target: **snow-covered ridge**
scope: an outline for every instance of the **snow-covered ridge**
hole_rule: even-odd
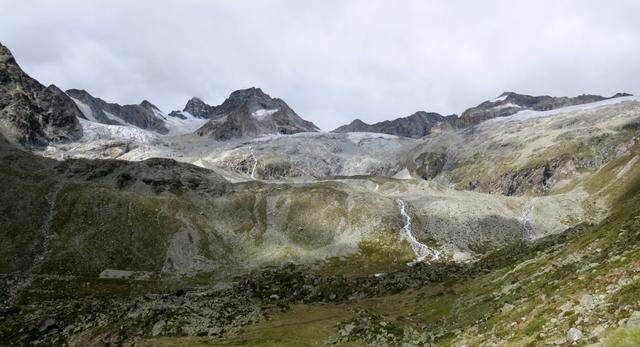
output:
[[[504,95],[503,95],[494,99],[490,100],[490,102],[495,103],[500,102],[506,100],[506,98],[509,96],[506,94]]]
[[[510,116],[504,117],[500,117],[487,120],[485,123],[489,124],[493,122],[523,121],[531,119],[546,117],[566,113],[577,111],[594,109],[599,107],[618,104],[629,101],[640,101],[640,96],[630,96],[626,97],[622,97],[604,100],[596,102],[576,105],[546,111],[524,110],[518,112]]]
[[[131,140],[144,143],[147,143],[156,138],[164,136],[177,136],[192,133],[205,124],[208,120],[195,117],[188,112],[182,111],[181,114],[187,119],[183,119],[176,117],[171,117],[159,110],[153,109],[154,115],[164,121],[169,133],[165,135],[161,135],[149,130],[140,128],[128,123],[110,112],[103,110],[104,114],[111,120],[123,125],[110,125],[101,123],[96,119],[90,106],[75,98],[71,98],[76,104],[82,113],[88,120],[80,119],[84,134],[82,140],[84,142],[92,141],[100,139],[107,140]]]
[[[205,124],[209,119],[198,118],[189,113],[185,111],[181,111],[181,114],[187,119],[183,119],[176,117],[172,117],[165,114],[158,110],[154,109],[156,116],[164,120],[169,132],[166,136],[175,136],[187,134],[194,132]]]

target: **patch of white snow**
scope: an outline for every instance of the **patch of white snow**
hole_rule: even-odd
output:
[[[279,109],[258,109],[251,114],[251,116],[260,120],[262,120],[270,116],[279,111]]]
[[[78,108],[86,118],[90,121],[94,122],[98,122],[96,118],[94,117],[93,112],[89,105],[86,104],[79,100],[72,97],[71,98],[76,104]]]

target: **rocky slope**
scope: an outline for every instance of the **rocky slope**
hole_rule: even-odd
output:
[[[145,100],[138,105],[120,105],[113,103],[108,103],[101,99],[94,97],[84,90],[71,89],[66,91],[66,94],[70,96],[78,106],[83,113],[86,119],[103,124],[114,125],[132,125],[138,128],[149,130],[162,134],[167,134],[169,131],[165,123],[166,117],[162,116],[160,111],[156,106]]]
[[[313,123],[303,120],[282,100],[271,97],[258,88],[251,88],[235,91],[220,105],[215,107],[213,114],[196,112],[202,116],[203,114],[212,119],[196,132],[199,136],[206,136],[218,140],[228,140],[233,138],[254,137],[267,134],[292,134],[302,132],[315,132],[320,130]]]
[[[37,81],[28,76],[19,66],[8,48],[0,44],[0,131],[6,138],[24,145],[44,146],[51,142],[61,142],[75,140],[82,136],[82,129],[78,120],[82,115],[71,99],[54,86],[45,87]]]
[[[640,140],[636,128],[640,115],[640,104],[636,97],[622,97],[595,103],[580,105],[548,111],[522,111],[511,116],[496,118],[466,129],[436,132],[410,153],[407,164],[411,172],[417,176],[449,182],[459,189],[466,189],[508,195],[523,195],[528,194],[541,195],[575,188],[578,182],[597,171],[600,167],[626,153]]]
[[[454,115],[445,117],[435,113],[428,113],[423,111],[419,111],[410,116],[389,121],[385,121],[373,124],[368,124],[358,119],[347,125],[340,126],[331,132],[337,133],[358,132],[364,132],[381,133],[399,136],[415,138],[420,138],[429,134],[434,126],[444,122],[449,122],[458,117]]]

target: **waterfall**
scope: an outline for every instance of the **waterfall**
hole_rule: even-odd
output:
[[[530,215],[533,210],[534,206],[533,201],[529,201],[524,207],[522,212],[521,223],[523,230],[523,238],[526,240],[530,240],[534,238],[535,234],[535,230],[533,226],[530,222]]]
[[[255,171],[257,167],[258,161],[258,160],[253,151],[253,149],[250,145],[249,147],[250,155],[254,162],[252,167],[251,174],[251,178],[254,179],[255,179]]]
[[[406,208],[405,202],[401,199],[395,199],[398,205],[404,222],[404,226],[401,231],[401,236],[408,240],[416,256],[416,260],[408,264],[410,266],[423,261],[427,260],[427,258],[431,258],[428,260],[436,260],[440,258],[440,253],[436,250],[429,247],[419,242],[415,237],[412,232],[412,220],[411,216],[407,213]]]

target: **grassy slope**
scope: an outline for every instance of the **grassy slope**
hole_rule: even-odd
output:
[[[426,287],[408,290],[396,294],[339,304],[318,304],[294,305],[286,312],[274,315],[269,321],[248,327],[239,336],[220,341],[192,338],[168,338],[147,340],[145,345],[164,346],[197,345],[249,345],[280,346],[291,345],[294,337],[296,345],[320,345],[337,332],[337,324],[351,320],[362,310],[380,315],[392,325],[422,328],[432,333],[437,345],[478,345],[496,343],[516,346],[552,343],[564,343],[567,329],[577,326],[585,336],[580,343],[594,342],[603,338],[607,345],[633,345],[638,341],[640,332],[637,328],[616,329],[618,322],[640,308],[640,214],[640,168],[636,167],[625,178],[610,188],[607,198],[613,202],[612,214],[597,226],[582,225],[559,235],[553,236],[531,243],[514,243],[491,254],[475,265],[476,274],[470,278],[453,279]],[[579,304],[585,294],[601,297],[601,302],[593,308],[584,310]],[[599,336],[589,336],[601,324],[607,331]],[[362,345],[368,341],[355,340],[352,345]],[[631,279],[630,283],[618,284],[621,279]],[[600,174],[616,171],[611,166]]]

